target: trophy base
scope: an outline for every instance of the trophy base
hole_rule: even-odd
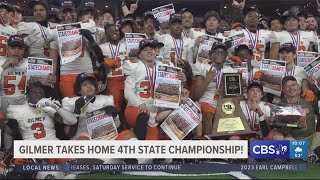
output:
[[[213,140],[217,140],[228,139],[232,136],[238,136],[243,139],[248,139],[255,138],[257,137],[257,133],[254,131],[236,131],[232,132],[228,132],[216,133],[209,135],[208,136]]]
[[[296,128],[302,128],[304,127],[298,124],[286,123],[275,122],[277,123],[270,123],[270,126],[273,127],[281,127]]]

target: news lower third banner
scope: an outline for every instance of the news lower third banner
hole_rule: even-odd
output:
[[[248,158],[248,140],[200,140],[183,141],[161,140],[155,141],[123,140],[119,141],[115,140],[87,140],[76,141],[70,140],[66,141],[56,140],[14,140],[14,158],[212,158],[210,159],[219,158],[231,158],[235,159]]]
[[[224,164],[206,163],[204,164],[112,164],[80,165],[61,164],[57,165],[39,164],[35,164],[15,165],[15,171],[23,172],[42,171],[54,171],[73,172],[77,171],[96,172],[109,172],[140,171],[149,171],[176,172],[181,173],[185,172],[192,173],[221,173],[233,171],[288,171],[303,172],[307,171],[307,164]]]

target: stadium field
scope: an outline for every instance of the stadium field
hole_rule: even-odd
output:
[[[108,173],[98,173],[78,175],[76,179],[152,179],[194,179],[320,179],[320,163],[316,163],[314,164],[307,164],[307,172],[303,172],[281,171],[276,172],[274,171],[261,171],[239,172],[220,173],[184,174],[174,173],[162,172],[124,172],[119,175],[111,175]],[[302,161],[299,163],[303,163]]]

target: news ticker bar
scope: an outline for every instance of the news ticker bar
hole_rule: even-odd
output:
[[[59,164],[47,165],[49,164],[32,164],[16,165],[15,170],[20,172],[43,171],[60,171],[67,172],[80,171],[101,172],[105,172],[114,171],[118,172],[127,171],[154,171],[177,172],[187,172],[208,173],[213,172],[217,173],[221,173],[233,171],[284,171],[307,172],[307,164],[225,164],[207,163],[204,164],[104,164],[88,165],[80,164],[82,165]]]

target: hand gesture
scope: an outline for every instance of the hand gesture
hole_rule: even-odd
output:
[[[259,116],[262,116],[263,114],[263,112],[260,107],[258,103],[254,100],[253,106],[253,110],[257,113],[258,113]]]
[[[198,47],[203,40],[203,37],[201,36],[200,36],[196,39],[195,43],[196,47],[197,45]]]
[[[243,0],[240,4],[237,0],[233,0],[232,7],[234,8],[242,11],[244,8],[245,4],[245,0]]]
[[[81,35],[83,36],[91,43],[95,41],[90,31],[86,29],[81,29],[79,30],[80,34]]]
[[[132,15],[137,9],[138,7],[138,4],[139,0],[137,0],[136,3],[130,5],[130,11]]]
[[[2,67],[4,70],[10,67],[12,67],[12,68],[19,64],[19,62],[17,58],[15,58],[7,57],[7,58],[3,65],[2,66]]]

